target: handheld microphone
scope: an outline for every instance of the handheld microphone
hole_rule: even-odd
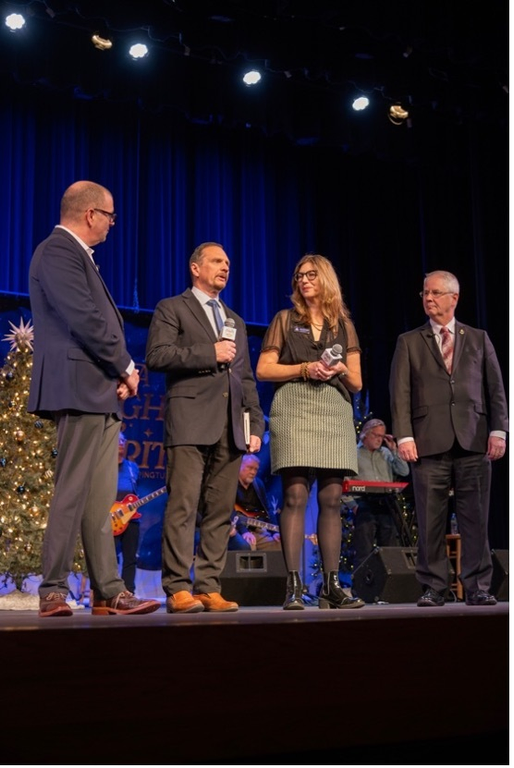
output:
[[[235,322],[233,318],[226,318],[222,327],[219,333],[219,341],[228,340],[235,341],[236,333]],[[221,371],[225,371],[229,367],[229,363],[222,363],[218,366]]]
[[[335,364],[342,359],[342,346],[339,344],[334,344],[332,348],[325,349],[321,356],[321,360],[326,366],[331,367]]]
[[[227,318],[224,322],[219,334],[219,341],[224,340],[230,340],[234,341],[236,336],[235,322],[233,318]]]

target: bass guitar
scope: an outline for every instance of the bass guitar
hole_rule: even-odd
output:
[[[235,507],[239,514],[234,517],[232,521],[234,525],[240,519],[246,525],[262,530],[266,530],[274,532],[279,532],[279,526],[271,523],[266,522],[243,513],[242,508],[236,504]],[[311,541],[314,545],[318,544],[317,534],[306,534],[305,539]]]
[[[138,498],[136,495],[130,494],[126,495],[122,501],[115,502],[112,506],[110,511],[111,523],[114,536],[119,535],[125,531],[131,519],[142,516],[137,511],[139,507],[151,501],[167,491],[165,486],[142,498]]]

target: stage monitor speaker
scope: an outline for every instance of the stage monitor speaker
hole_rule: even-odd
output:
[[[243,606],[255,606],[282,605],[285,599],[287,573],[282,552],[278,551],[246,551],[228,551],[225,567],[221,575],[222,594],[225,599],[234,600]]]
[[[391,547],[376,547],[354,572],[352,585],[354,593],[367,603],[385,602],[390,603],[407,603],[416,602],[423,592],[415,576],[417,548]]]
[[[491,587],[491,593],[500,601],[509,601],[509,562],[509,550],[492,550],[491,552],[493,564],[493,573]]]

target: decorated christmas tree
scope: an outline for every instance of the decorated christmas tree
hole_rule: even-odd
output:
[[[49,420],[43,420],[26,411],[31,377],[33,344],[33,328],[29,320],[26,325],[22,318],[18,328],[10,322],[12,332],[2,339],[10,343],[10,348],[0,373],[0,586],[5,586],[11,579],[18,590],[22,590],[24,580],[31,575],[41,575],[42,545],[54,483],[55,461],[57,454],[55,424]],[[74,569],[79,572],[84,570],[83,552],[78,544]]]

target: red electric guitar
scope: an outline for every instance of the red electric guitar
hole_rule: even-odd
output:
[[[114,536],[119,535],[125,531],[131,519],[142,515],[136,511],[141,506],[149,502],[166,492],[166,487],[163,487],[140,499],[136,495],[130,494],[126,495],[122,501],[115,502],[112,506],[110,512],[112,529]]]

